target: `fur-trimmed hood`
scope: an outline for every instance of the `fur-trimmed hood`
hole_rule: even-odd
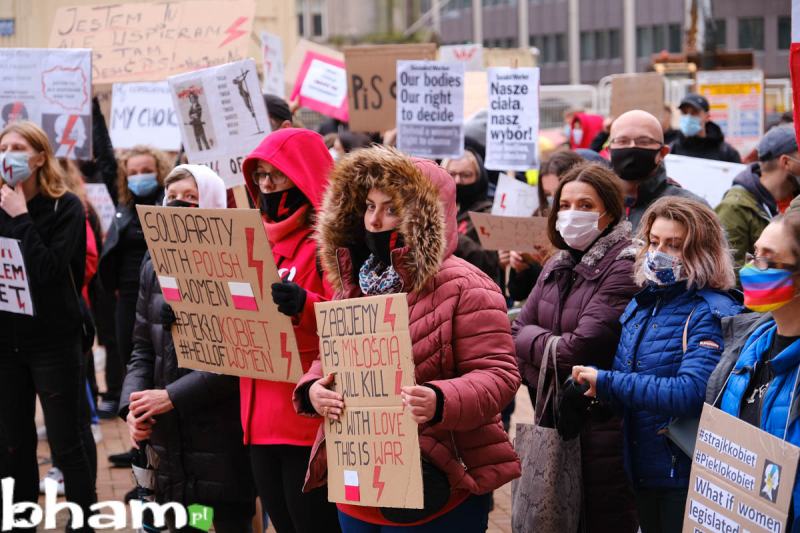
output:
[[[337,293],[356,280],[345,279],[356,272],[368,254],[365,244],[364,214],[366,209],[366,198],[370,189],[377,188],[390,196],[402,219],[399,227],[405,246],[392,252],[392,264],[404,280],[404,291],[417,291],[423,288],[437,273],[444,259],[452,255],[457,246],[455,184],[447,172],[432,161],[411,158],[392,148],[376,146],[354,152],[337,162],[330,177],[330,185],[325,194],[317,226],[317,235],[321,264]],[[343,265],[348,256],[351,264]]]

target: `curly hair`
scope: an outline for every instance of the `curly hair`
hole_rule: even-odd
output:
[[[134,201],[133,195],[128,188],[127,163],[130,158],[137,156],[144,155],[151,156],[155,163],[158,183],[162,186],[164,185],[164,180],[171,170],[173,166],[170,162],[168,156],[163,152],[151,146],[145,145],[137,145],[123,153],[118,159],[118,201],[119,205],[123,205],[132,206]]]

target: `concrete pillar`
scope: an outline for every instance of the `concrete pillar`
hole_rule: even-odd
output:
[[[441,36],[441,4],[440,0],[432,0],[432,24],[434,31],[438,38],[442,37]]]
[[[634,73],[637,71],[636,64],[636,23],[635,0],[624,0],[623,9],[623,64],[625,73]]]
[[[472,11],[473,33],[473,43],[478,44],[483,44],[483,23],[482,0],[472,0]]]
[[[570,84],[580,84],[580,49],[579,4],[580,0],[569,0],[568,5],[568,46],[569,78]]]
[[[529,11],[528,0],[517,0],[518,8],[518,46],[521,48],[529,48]]]

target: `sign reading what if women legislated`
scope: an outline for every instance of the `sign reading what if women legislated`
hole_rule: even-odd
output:
[[[424,506],[418,427],[408,410],[404,410],[400,389],[415,383],[406,294],[397,294],[315,303],[318,336],[320,340],[320,357],[325,375],[333,373],[335,377],[334,390],[343,395],[345,406],[339,420],[325,419],[324,427],[327,455],[329,501],[363,506],[420,509]]]

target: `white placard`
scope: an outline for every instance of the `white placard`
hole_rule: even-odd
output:
[[[205,164],[214,170],[225,182],[228,188],[244,183],[241,166],[244,159],[270,131],[266,108],[260,89],[254,60],[249,59],[170,77],[168,80],[182,135],[184,145],[190,163]]]
[[[431,158],[461,157],[463,153],[464,137],[463,119],[464,107],[464,64],[429,61],[397,61],[397,142],[400,150],[413,155]]]
[[[667,176],[680,183],[682,187],[705,199],[711,207],[716,207],[721,201],[726,191],[731,188],[733,180],[738,174],[746,169],[748,165],[669,154],[665,159]]]
[[[27,273],[18,241],[10,238],[0,237],[0,310],[17,314],[34,315]]]
[[[0,80],[0,128],[18,120],[30,120],[39,125],[46,133],[57,157],[83,160],[92,158],[91,140],[92,80],[91,49],[55,49],[7,48],[0,50],[0,62],[2,69]]]
[[[340,107],[347,95],[346,70],[326,62],[319,59],[312,59],[305,78],[301,87],[300,94],[302,97],[316,100],[332,107]]]
[[[726,70],[721,71],[699,71],[696,76],[697,92],[707,98],[710,106],[710,118],[719,125],[725,136],[725,140],[742,153],[746,153],[755,148],[763,134],[765,117],[764,98],[764,76],[761,70]]]
[[[87,194],[87,198],[99,217],[103,234],[107,233],[113,221],[115,215],[116,209],[108,190],[107,186],[103,183],[86,183],[84,186]]]
[[[791,42],[800,42],[800,0],[792,0],[792,14],[791,37]]]
[[[263,93],[277,96],[281,98],[285,98],[285,83],[282,39],[278,36],[265,31],[261,33],[262,62],[263,68]]]
[[[163,150],[176,151],[180,149],[181,139],[176,112],[173,106],[169,84],[164,82],[114,83],[112,90],[111,118],[109,131],[113,146],[117,148],[127,149],[140,144],[150,145]]]
[[[538,193],[537,189],[502,172],[499,176],[495,193],[491,214],[493,215],[522,217],[531,216],[539,205]]]
[[[466,44],[462,45],[447,45],[439,47],[439,60],[445,62],[463,62],[465,66],[465,71],[480,71],[484,69],[483,46],[479,44]]]
[[[489,104],[486,133],[486,168],[492,170],[511,170],[524,171],[538,167],[539,99],[539,69],[530,67],[522,68],[496,67],[488,69],[488,86]]]

